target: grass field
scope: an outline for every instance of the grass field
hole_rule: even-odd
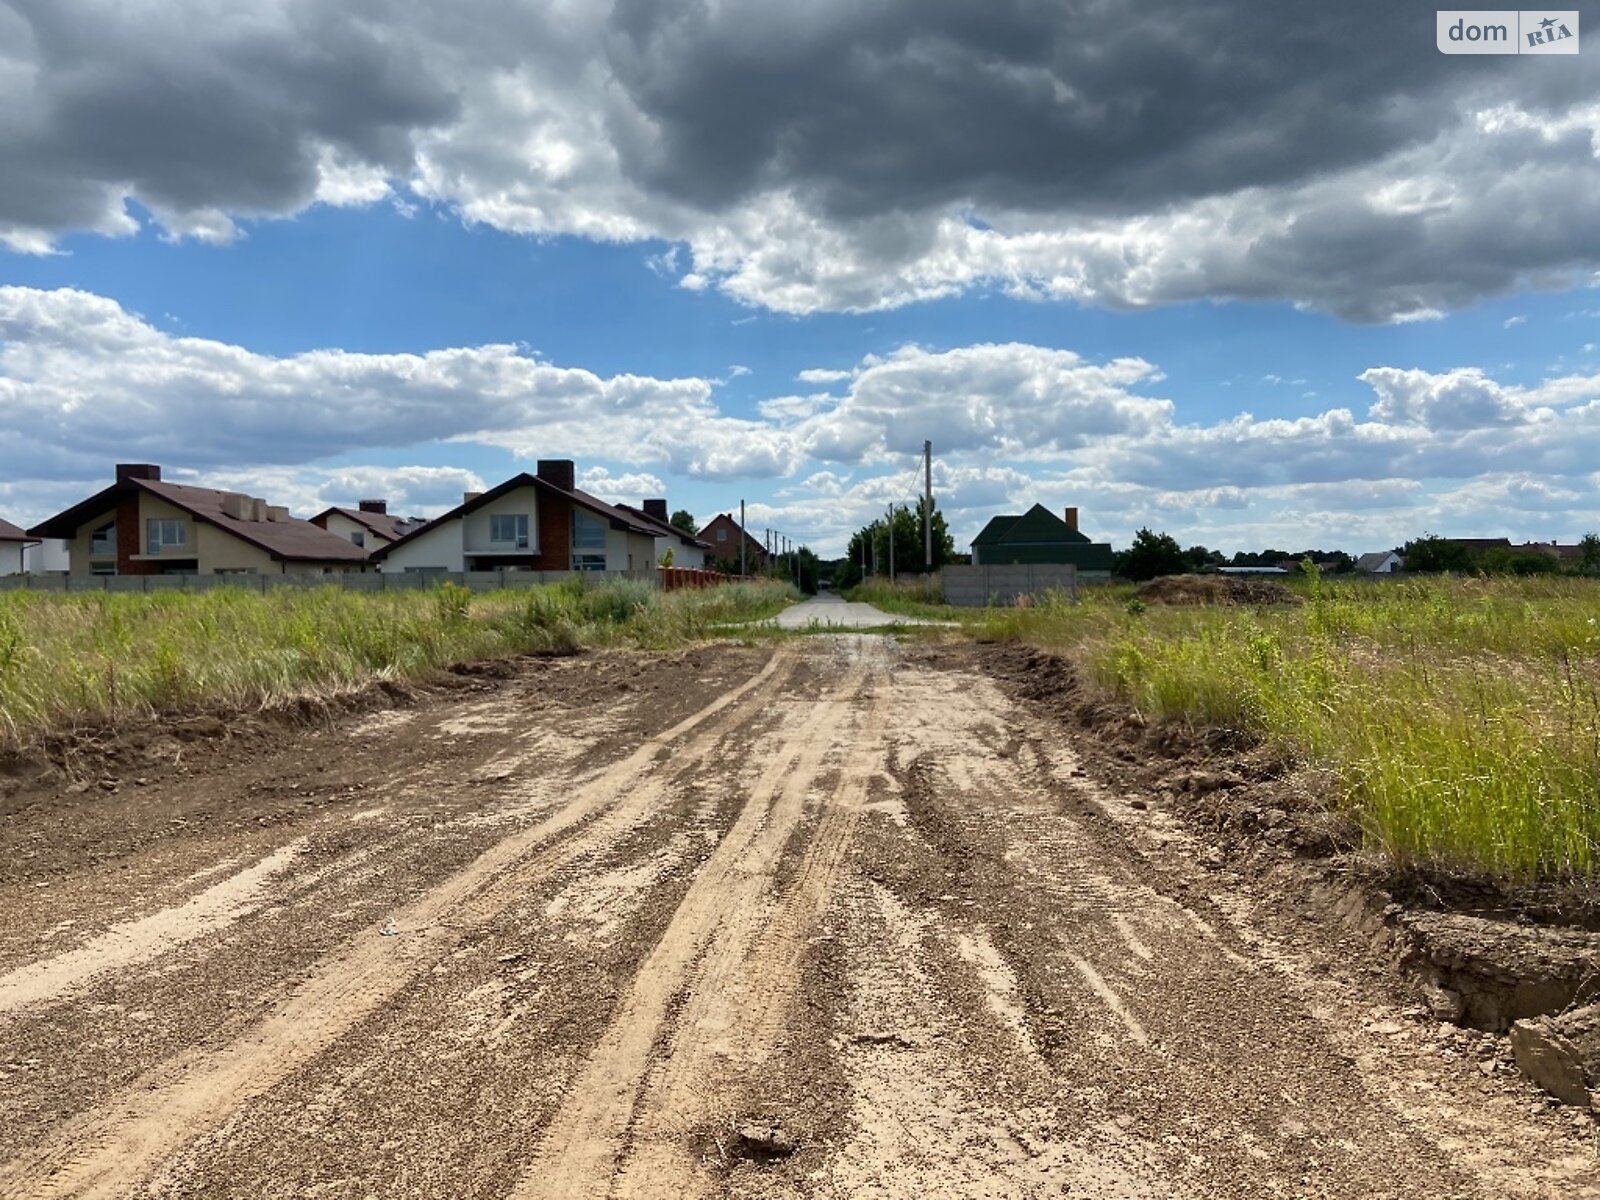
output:
[[[138,715],[214,702],[238,706],[270,705],[303,696],[347,691],[373,680],[417,678],[447,665],[512,653],[620,645],[664,649],[708,636],[721,624],[773,615],[797,595],[785,585],[744,583],[664,593],[644,583],[621,581],[585,588],[565,584],[476,595],[451,584],[427,591],[369,595],[332,588],[257,593],[225,588],[201,593],[55,595],[25,591],[0,594],[0,745],[15,745],[38,733],[90,719]]]
[[[1305,604],[1267,608],[1141,606],[1127,588],[1085,589],[1082,604],[1048,602],[965,618],[987,634],[1010,637],[1065,654],[1095,684],[1148,714],[1246,730],[1286,753],[1332,769],[1339,782],[1336,803],[1358,818],[1368,840],[1400,865],[1424,863],[1482,871],[1513,881],[1594,878],[1600,858],[1600,584],[1582,580],[1414,580],[1381,583],[1316,581],[1297,585]]]

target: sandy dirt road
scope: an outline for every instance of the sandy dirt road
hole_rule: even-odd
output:
[[[1388,997],[1384,977],[1330,932],[1280,928],[1242,882],[1210,868],[1179,824],[1093,782],[1063,728],[1015,704],[984,669],[982,648],[911,647],[880,636],[840,635],[654,657],[618,654],[539,662],[411,705],[209,752],[159,738],[141,747],[141,776],[87,789],[19,792],[0,814],[0,1197],[52,1197],[1526,1197],[1600,1194],[1588,1129]]]

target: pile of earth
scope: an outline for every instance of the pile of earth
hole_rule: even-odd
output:
[[[1188,574],[1158,577],[1139,586],[1136,592],[1137,598],[1148,604],[1183,605],[1297,605],[1304,602],[1302,597],[1277,580],[1244,576]]]

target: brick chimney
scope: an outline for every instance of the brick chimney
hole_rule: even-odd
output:
[[[1064,521],[1068,529],[1074,532],[1078,532],[1078,509],[1075,505],[1064,508]]]
[[[642,506],[642,510],[646,515],[666,523],[669,519],[667,503],[663,497],[656,499],[644,499]]]
[[[575,490],[575,465],[573,460],[565,459],[537,460],[536,477],[556,487],[569,492]]]
[[[387,501],[382,499],[363,499],[358,502],[359,511],[366,513],[381,515],[387,515]]]
[[[119,483],[129,480],[161,481],[161,469],[158,465],[150,464],[116,464],[116,479]]]

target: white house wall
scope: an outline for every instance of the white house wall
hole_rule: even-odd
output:
[[[27,547],[24,552],[24,569],[31,573],[66,573],[70,566],[69,543],[63,539],[44,539],[39,545]]]
[[[379,564],[382,573],[402,573],[411,569],[428,569],[460,572],[465,569],[462,522],[456,518],[419,534],[404,544],[391,548]]]
[[[24,546],[20,543],[8,543],[0,543],[0,575],[22,574],[24,561]]]
[[[328,516],[325,527],[327,531],[353,544],[358,544],[369,552],[386,544],[388,540],[377,534],[365,525],[339,513],[333,513]],[[363,537],[362,543],[355,543],[351,537],[352,533],[361,533]]]
[[[659,565],[663,556],[670,550],[673,556],[672,565],[679,568],[703,568],[705,564],[705,553],[700,548],[684,545],[677,537],[659,537],[654,539],[654,562]]]
[[[531,556],[539,553],[538,505],[536,489],[530,487],[519,488],[468,514],[464,519],[464,545],[466,552],[480,555],[523,553],[512,546],[492,543],[490,539],[491,517],[498,515],[525,515],[528,519],[530,544],[526,552]]]
[[[636,534],[628,531],[608,528],[606,540],[606,567],[607,571],[648,570],[657,563],[654,551],[655,539],[645,534]]]

